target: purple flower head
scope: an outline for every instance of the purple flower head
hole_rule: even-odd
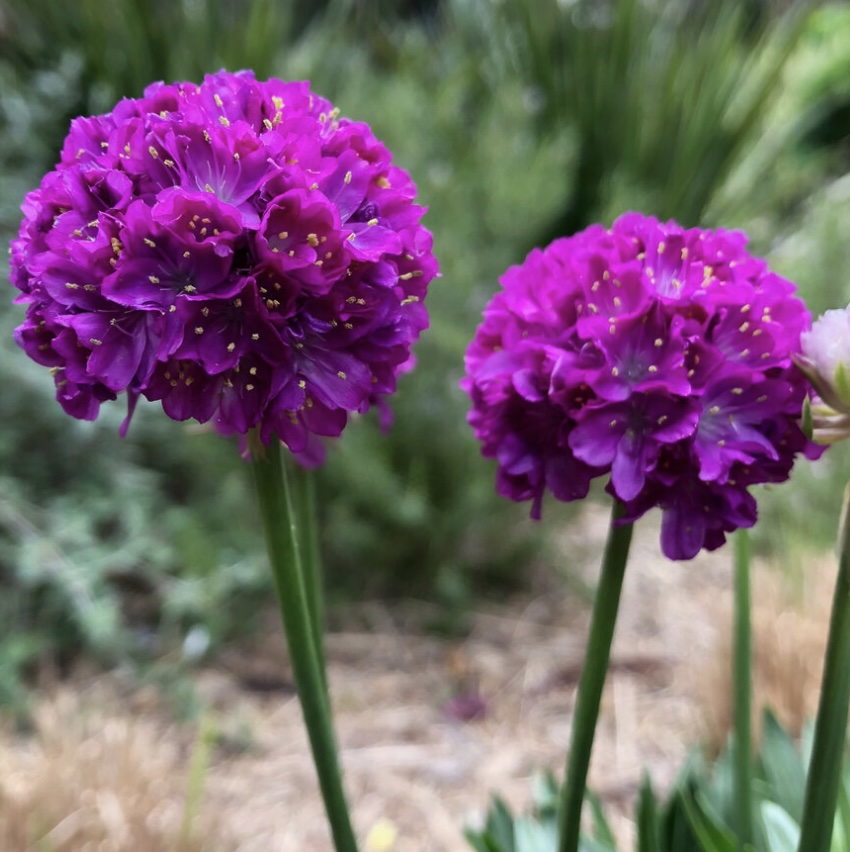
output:
[[[75,418],[96,419],[101,403],[126,390],[130,415],[139,397],[160,402],[171,419],[210,421],[226,435],[257,429],[265,443],[277,436],[309,464],[322,460],[320,436],[339,436],[351,412],[362,412],[394,391],[396,378],[411,362],[411,346],[429,323],[422,301],[437,269],[412,182],[366,125],[341,118],[329,102],[312,94],[307,83],[258,82],[250,72],[217,73],[200,84],[151,85],[140,99],[121,101],[110,114],[73,121],[58,164],[23,201],[24,220],[11,252],[11,280],[28,308],[25,322],[15,331],[18,345],[53,374],[60,405]]]
[[[597,225],[534,252],[506,273],[466,354],[466,376],[461,385],[473,401],[469,418],[485,456],[498,460],[497,491],[513,500],[532,500],[532,516],[539,519],[545,491],[566,502],[586,497],[592,478],[609,474],[608,491],[626,506],[626,521],[634,521],[654,506],[663,509],[661,546],[668,557],[682,560],[724,544],[726,532],[755,524],[756,508],[749,485],[787,480],[797,452],[815,459],[823,450],[805,437],[797,422],[809,383],[794,362],[811,318],[791,283],[770,272],[764,262],[746,253],[746,238],[739,232],[687,229],[632,212],[619,218],[609,231]]]

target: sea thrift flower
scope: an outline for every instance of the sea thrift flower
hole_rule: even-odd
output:
[[[785,481],[799,451],[813,459],[821,451],[805,437],[797,422],[807,389],[806,379],[792,363],[810,319],[792,284],[769,271],[765,262],[746,253],[746,237],[738,232],[687,229],[637,214],[626,214],[609,231],[597,225],[531,253],[522,265],[510,268],[501,279],[502,291],[494,296],[466,356],[467,377],[461,382],[474,404],[468,418],[488,457],[498,459],[498,493],[515,500],[532,500],[531,516],[539,519],[545,490],[564,502],[584,498],[594,477],[610,474],[608,491],[626,505],[626,523],[658,505],[663,511],[662,548],[667,556],[681,560],[723,544],[727,532],[756,522],[756,502],[748,490],[750,484]]]
[[[73,121],[58,164],[25,199],[20,237],[12,243],[11,278],[29,309],[15,337],[29,355],[52,371],[60,404],[72,417],[95,419],[101,403],[126,390],[130,414],[139,396],[159,402],[173,420],[212,421],[224,433],[243,433],[258,426],[265,443],[275,434],[295,452],[315,457],[316,436],[339,436],[350,412],[361,411],[395,390],[396,376],[410,358],[410,347],[429,321],[422,302],[437,268],[412,182],[366,125],[342,118],[329,102],[312,94],[307,83],[258,82],[250,72],[220,73],[197,84],[151,85],[140,99],[122,100],[111,113]]]
[[[810,330],[801,335],[802,354],[795,358],[797,364],[810,380],[815,390],[807,404],[807,412],[814,440],[819,443],[830,444],[850,436],[850,341],[850,306],[843,310],[829,310],[817,319]]]

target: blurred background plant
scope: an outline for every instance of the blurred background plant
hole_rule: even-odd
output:
[[[465,420],[466,402],[457,388],[464,350],[501,272],[536,245],[632,207],[691,225],[743,226],[780,271],[795,279],[813,311],[845,303],[850,295],[847,216],[850,124],[849,7],[844,4],[678,0],[521,0],[396,0],[275,3],[271,0],[115,0],[107,16],[96,1],[63,6],[48,0],[7,0],[0,7],[0,232],[9,240],[17,227],[19,201],[54,162],[72,116],[108,110],[121,96],[136,96],[152,80],[194,79],[219,68],[252,67],[260,77],[308,78],[347,115],[368,121],[417,181],[444,275],[429,295],[432,326],[417,348],[418,368],[399,383],[392,432],[382,436],[373,414],[354,422],[320,474],[320,500],[331,605],[359,596],[427,596],[443,605],[435,627],[458,631],[477,594],[520,587],[543,560],[570,571],[519,507],[495,497],[492,465],[482,462]],[[83,651],[104,663],[137,662],[168,652],[191,663],[254,622],[267,593],[260,532],[243,465],[233,445],[196,427],[179,427],[153,410],[140,411],[128,440],[118,439],[119,406],[108,407],[95,425],[73,422],[60,411],[48,376],[16,350],[10,335],[22,312],[0,303],[0,412],[0,574],[5,631],[0,639],[0,702],[24,707],[23,680],[45,663],[62,668]],[[792,486],[764,496],[761,546],[799,555],[803,546],[778,534],[776,524],[807,506],[807,545],[828,547],[835,525],[845,448],[832,451],[833,464],[801,469]],[[571,518],[570,507],[549,505],[549,530]]]

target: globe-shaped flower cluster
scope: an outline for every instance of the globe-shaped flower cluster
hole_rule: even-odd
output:
[[[224,433],[244,433],[256,426],[266,443],[275,434],[295,452],[305,452],[316,435],[339,435],[349,415],[394,390],[397,372],[410,360],[410,346],[429,321],[422,300],[437,269],[430,235],[420,224],[424,209],[414,203],[415,186],[365,124],[349,121],[303,82],[257,81],[250,72],[218,73],[197,84],[152,85],[140,99],[123,100],[108,114],[73,121],[59,163],[25,199],[20,237],[12,243],[11,278],[28,307],[26,320],[17,330],[17,341],[31,357],[52,370],[61,406],[76,418],[95,419],[101,402],[127,390],[130,412],[139,396],[155,401],[175,420],[212,421]]]
[[[507,270],[467,353],[464,386],[473,403],[469,418],[485,456],[498,459],[497,489],[513,500],[533,500],[532,516],[539,517],[545,490],[564,502],[585,497],[592,479],[610,473],[608,491],[624,504],[627,522],[658,505],[663,511],[661,542],[666,556],[682,559],[723,544],[727,532],[756,522],[756,503],[747,488],[755,483],[785,481],[799,451],[814,459],[821,451],[802,432],[798,422],[808,383],[792,362],[811,319],[791,284],[745,251],[746,237],[737,231],[689,229],[637,214],[625,214],[609,230],[597,225],[531,253],[522,264]]]

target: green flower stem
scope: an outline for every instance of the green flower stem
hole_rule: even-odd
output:
[[[850,698],[850,523],[848,519],[848,501],[850,497],[850,485],[845,491],[839,540],[839,565],[834,595],[814,737],[811,760],[808,772],[801,829],[799,852],[828,852],[830,847],[841,777]]]
[[[324,644],[324,601],[321,557],[318,532],[315,478],[314,472],[305,469],[293,461],[292,468],[292,476],[300,539],[300,549],[305,569],[304,573],[305,589],[313,630],[315,643],[323,678],[326,682],[326,658]]]
[[[590,630],[583,668],[578,690],[570,748],[559,816],[559,852],[577,852],[579,846],[581,814],[594,736],[610,653],[633,528],[632,523],[618,524],[624,513],[623,505],[615,500],[591,618]]]
[[[739,529],[735,535],[734,595],[734,673],[734,739],[735,747],[734,778],[736,807],[737,837],[740,849],[753,842],[753,814],[751,789],[752,777],[751,726],[751,663],[750,544],[747,530]]]
[[[279,600],[281,614],[297,691],[299,697],[328,818],[332,831],[336,852],[357,852],[357,846],[346,803],[338,761],[329,703],[314,635],[314,630],[300,550],[296,516],[293,507],[287,473],[281,462],[280,444],[273,440],[267,448],[261,445],[256,434],[251,434],[250,441],[255,481],[271,565]]]

